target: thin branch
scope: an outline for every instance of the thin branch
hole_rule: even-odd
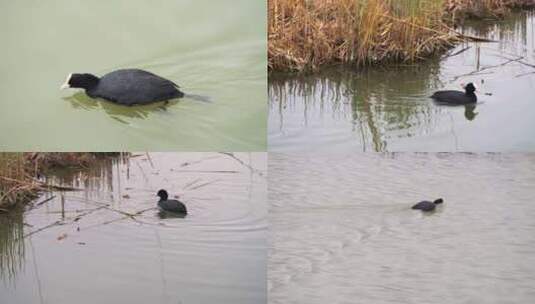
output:
[[[471,49],[471,46],[470,46],[463,48],[463,49],[452,54],[449,54],[442,57],[441,59],[445,59],[459,55],[465,52],[470,49]]]
[[[252,171],[250,172],[256,173],[261,176],[263,176],[263,173],[259,170],[247,164],[240,159],[235,156],[234,153],[226,152],[219,152],[219,153],[227,156],[230,157],[238,162],[242,165]]]
[[[42,231],[55,226],[62,225],[64,224],[64,222],[59,220],[55,222],[38,229],[30,232],[27,234],[23,236],[25,238]]]
[[[470,72],[470,73],[459,75],[452,78],[452,82],[460,78],[468,76],[491,74],[492,74],[492,72],[484,73],[482,73],[483,71],[499,67],[504,66],[510,63],[515,62],[521,63],[521,59],[525,58],[521,56],[517,58],[512,59],[501,56],[503,58],[508,59],[508,60],[499,64],[490,66],[486,66],[478,70]]]
[[[214,183],[219,181],[220,180],[215,180],[213,181],[204,183],[189,189],[190,190],[195,190],[206,186]]]

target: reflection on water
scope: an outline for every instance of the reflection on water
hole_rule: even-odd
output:
[[[161,219],[179,218],[184,218],[187,216],[183,214],[171,213],[173,212],[167,212],[162,210],[158,212],[158,217]]]
[[[271,103],[270,114],[274,113],[278,120],[270,119],[270,128],[276,136],[270,138],[270,143],[277,147],[277,137],[285,141],[284,135],[293,128],[305,129],[302,136],[308,135],[308,128],[318,136],[307,140],[320,142],[325,141],[336,146],[346,135],[338,134],[333,129],[343,124],[342,128],[349,127],[351,135],[347,135],[362,143],[362,150],[382,151],[388,149],[388,141],[393,136],[411,137],[423,131],[429,132],[438,121],[434,121],[441,109],[432,105],[422,94],[429,87],[434,85],[438,79],[428,78],[439,66],[435,60],[416,67],[405,67],[357,72],[345,69],[332,70],[317,76],[313,75],[287,79],[279,79],[272,77],[270,81],[269,92]]]
[[[527,303],[535,297],[535,211],[533,186],[535,182],[535,154],[465,154],[461,153],[417,154],[319,154],[315,153],[283,154],[270,153],[269,166],[269,202],[270,242],[268,272],[268,299],[272,304],[323,303]],[[445,201],[434,213],[426,213],[410,209],[413,204],[422,200],[433,200],[441,196]]]
[[[49,193],[37,199],[24,215],[26,226],[22,226],[22,213],[18,225],[11,225],[11,230],[0,230],[1,242],[0,258],[3,272],[8,273],[0,278],[0,303],[86,303],[107,302],[146,303],[266,303],[266,297],[266,153],[241,154],[193,153],[161,153],[135,154],[131,157],[106,162],[84,171],[63,170],[45,178],[47,182],[73,188],[77,191]],[[159,213],[156,192],[162,188],[167,190],[172,198],[178,198],[186,204],[189,213],[185,218]]]
[[[102,100],[96,99],[92,99],[82,92],[78,92],[69,97],[63,98],[70,103],[74,109],[87,110],[96,110],[100,108],[109,115],[109,116],[118,121],[125,124],[130,124],[128,118],[147,119],[151,113],[159,113],[161,114],[166,112],[168,106],[172,106],[178,104],[180,101],[176,99],[165,102],[160,102],[147,105],[129,106],[125,106]]]
[[[358,70],[351,68],[332,68],[313,75],[291,75],[274,73],[270,75],[268,92],[269,98],[269,146],[272,151],[315,149],[348,149],[367,151],[521,151],[535,149],[535,140],[527,130],[535,127],[535,105],[530,98],[535,79],[535,63],[533,17],[532,13],[521,13],[498,23],[489,21],[466,24],[461,30],[467,34],[490,38],[498,43],[464,43],[442,56],[408,66],[380,67]],[[473,106],[446,106],[433,103],[429,97],[434,91],[446,89],[463,90],[462,85],[472,81],[478,88],[478,110]],[[496,133],[496,125],[508,126]]]
[[[474,120],[478,113],[476,112],[475,111],[475,110],[477,106],[475,105],[466,105],[464,106],[465,110],[464,114],[466,119],[470,121]]]
[[[24,242],[22,241],[23,235],[23,212],[19,210],[15,210],[8,214],[0,214],[0,279],[9,283],[14,278],[16,274],[23,266],[23,259],[25,252]]]

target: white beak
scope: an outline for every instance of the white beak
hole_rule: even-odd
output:
[[[68,75],[66,80],[64,84],[60,87],[60,90],[66,89],[70,88],[69,82],[71,78],[72,74],[72,73]]]

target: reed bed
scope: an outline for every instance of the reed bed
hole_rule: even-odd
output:
[[[315,70],[324,65],[349,64],[360,66],[392,62],[402,63],[411,62],[430,57],[447,49],[460,40],[459,35],[451,27],[462,18],[479,16],[483,17],[504,15],[513,8],[531,6],[535,5],[535,0],[268,0],[268,70],[273,71],[294,71]]]
[[[268,53],[270,70],[312,70],[326,64],[351,63],[360,66],[392,61],[401,62],[414,61],[431,55],[452,45],[454,38],[449,27],[443,20],[443,7],[441,1],[431,0],[270,0],[268,4]]]
[[[34,177],[52,168],[61,167],[71,167],[82,168],[87,167],[100,159],[110,156],[115,156],[120,153],[0,153],[0,212],[5,211],[20,203],[28,202],[36,197],[38,191],[43,190],[43,184],[38,182]]]
[[[0,153],[0,211],[5,211],[19,202],[30,200],[36,196],[37,185],[30,176],[30,167],[28,166],[28,162],[23,153]]]

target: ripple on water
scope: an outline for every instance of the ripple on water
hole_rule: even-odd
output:
[[[28,250],[23,258],[26,270],[16,274],[15,289],[8,289],[0,283],[0,300],[4,299],[11,303],[22,297],[19,292],[23,290],[41,290],[45,300],[56,303],[94,301],[126,298],[133,303],[146,302],[173,303],[177,301],[197,303],[211,303],[222,301],[236,303],[265,302],[266,250],[266,153],[236,153],[236,159],[224,154],[210,153],[135,153],[131,158],[108,162],[84,172],[60,174],[49,178],[50,182],[83,189],[83,191],[51,193],[56,198],[25,213],[26,234],[62,219],[67,224],[52,227],[26,238],[26,248],[33,248],[35,256],[29,255]],[[176,195],[187,204],[189,214],[184,218],[161,218],[156,210],[157,192],[160,188],[167,189],[172,196]],[[141,210],[146,211],[132,219],[120,212],[136,213]],[[30,302],[37,300],[38,294],[29,293]]]
[[[535,282],[534,272],[535,210],[532,202],[535,196],[529,184],[535,183],[535,158],[529,154],[356,154],[341,153],[327,154],[272,154],[269,163],[270,238],[268,280],[270,303],[351,303],[355,300],[372,303],[457,303],[463,301],[498,303],[512,301],[524,302],[533,297],[533,290],[526,282]],[[412,204],[423,199],[434,199],[442,196],[446,202],[430,215],[411,209]]]

